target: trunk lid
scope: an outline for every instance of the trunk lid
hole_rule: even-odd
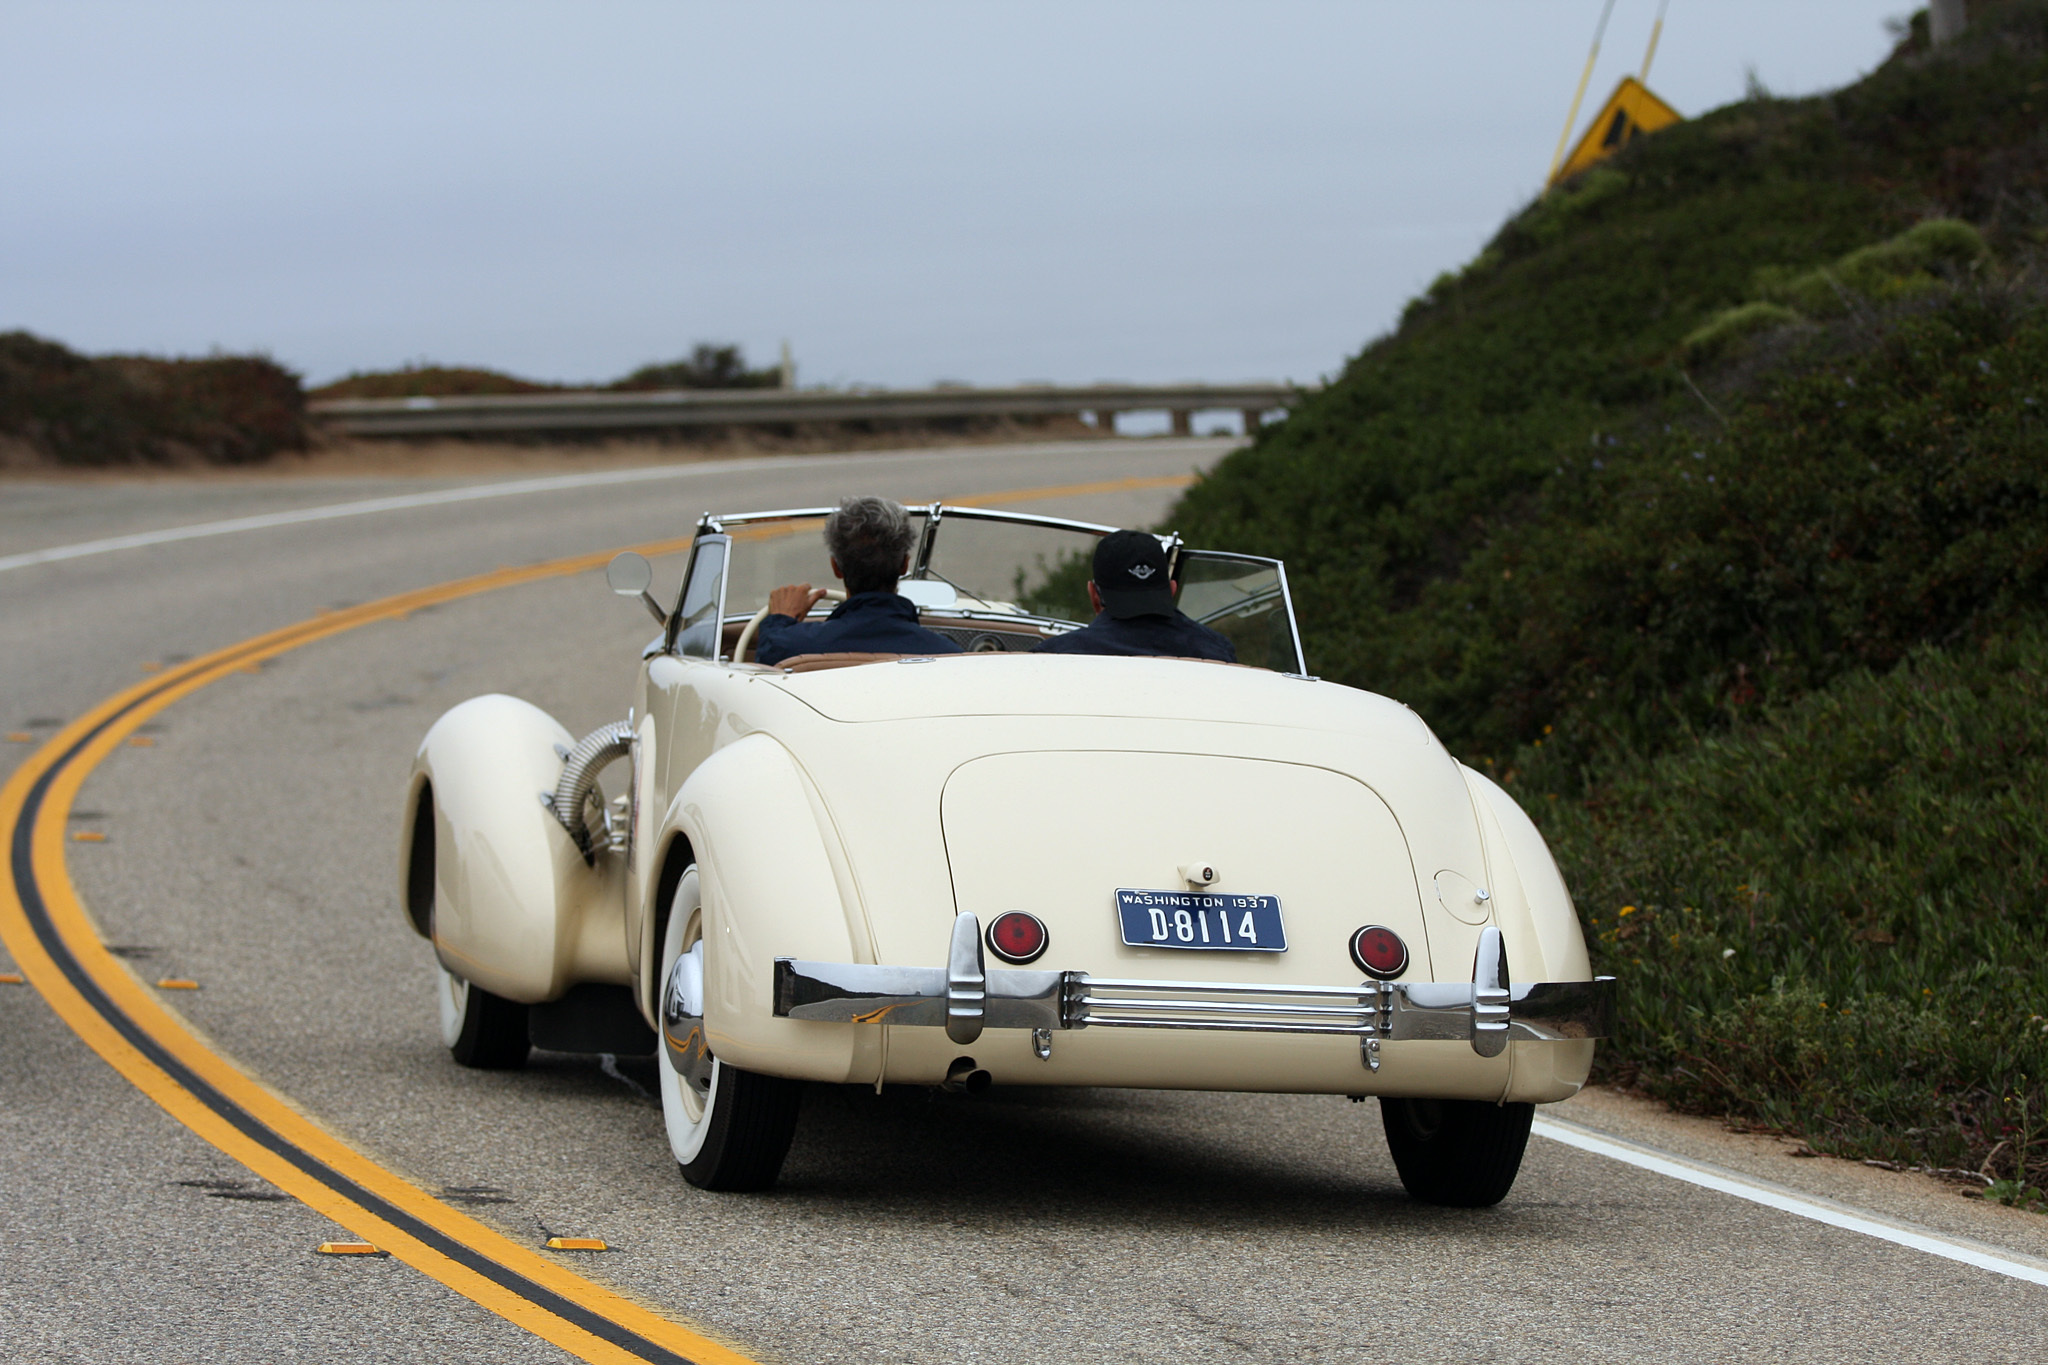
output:
[[[957,908],[974,912],[985,926],[1005,911],[1026,910],[1046,923],[1051,943],[1034,967],[1151,979],[1339,984],[1364,978],[1349,956],[1349,937],[1361,926],[1380,923],[1402,936],[1412,953],[1406,979],[1430,980],[1430,954],[1416,875],[1400,825],[1382,797],[1358,780],[1327,768],[1265,759],[1165,752],[1051,750],[994,754],[966,762],[952,772],[942,794],[942,825]],[[1121,889],[1277,897],[1287,937],[1285,953],[1133,946],[1123,943],[1115,894]],[[1218,874],[1212,884],[1192,888],[1182,869],[1206,864]]]

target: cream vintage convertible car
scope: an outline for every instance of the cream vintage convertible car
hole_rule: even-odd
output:
[[[661,625],[624,718],[578,740],[540,709],[506,695],[479,696],[448,711],[422,741],[407,792],[399,870],[407,919],[436,950],[443,1039],[464,1066],[517,1067],[532,1048],[655,1055],[668,1135],[686,1179],[711,1189],[762,1189],[780,1173],[805,1083],[1136,1087],[1376,1095],[1401,1181],[1415,1198],[1465,1207],[1497,1203],[1514,1182],[1535,1106],[1575,1094],[1612,1016],[1613,978],[1594,978],[1571,900],[1536,828],[1501,788],[1453,759],[1414,712],[1393,700],[1306,676],[1281,562],[1166,544],[1184,611],[1233,639],[1241,662],[1028,654],[1032,645],[1087,620],[1087,557],[1107,526],[935,504],[912,512],[920,535],[901,591],[964,653],[934,657],[816,654],[762,667],[751,647],[773,585],[828,581],[820,509],[704,517],[672,607],[651,596],[648,562],[622,554],[607,573],[614,591],[642,599]],[[617,762],[619,793],[607,801],[598,776]]]

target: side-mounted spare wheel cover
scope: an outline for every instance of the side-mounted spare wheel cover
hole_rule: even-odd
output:
[[[436,954],[448,971],[509,1001],[524,1003],[554,1000],[576,981],[624,980],[624,942],[600,931],[584,933],[586,918],[616,914],[618,890],[609,863],[592,864],[556,816],[552,799],[573,737],[547,713],[515,697],[493,694],[466,700],[443,715],[426,734],[413,766],[419,801],[405,841],[417,846],[421,806],[430,809],[433,887],[427,905]],[[417,915],[424,888],[410,885],[425,869],[408,859],[407,908]]]

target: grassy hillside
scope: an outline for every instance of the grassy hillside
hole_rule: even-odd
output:
[[[1907,50],[1855,87],[1809,100],[1750,99],[1650,137],[1528,207],[1465,269],[1445,275],[1336,380],[1188,493],[1174,524],[1195,540],[1286,556],[1316,672],[1409,700],[1461,755],[1503,777],[1551,833],[1605,965],[1625,978],[1631,1025],[1602,1066],[1673,1100],[1795,1127],[1816,1143],[2039,1181],[2048,1176],[2048,894],[2039,712],[2043,588],[2048,585],[2048,325],[2038,258],[2048,235],[2048,4],[2016,0],[1942,51]],[[1983,804],[1993,777],[2013,788],[2009,807]],[[1871,1020],[1911,1029],[1887,1048]]]

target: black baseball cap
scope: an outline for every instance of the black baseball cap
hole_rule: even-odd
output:
[[[1122,619],[1148,615],[1171,615],[1175,609],[1166,554],[1158,538],[1143,531],[1119,530],[1101,538],[1093,555],[1093,578],[1101,594],[1106,612],[1113,618]]]

